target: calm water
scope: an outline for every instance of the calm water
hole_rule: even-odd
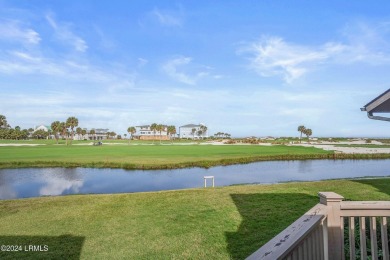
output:
[[[340,178],[350,178],[372,176],[390,176],[390,160],[386,160],[335,160],[279,161],[253,163],[249,164],[215,167],[208,169],[196,168],[172,170],[157,170],[149,171],[135,170],[76,168],[71,169],[61,168],[48,168],[6,169],[0,170],[0,199],[8,199],[32,197],[73,194],[104,193],[116,193],[150,191],[203,187],[203,176],[210,175],[215,176],[215,186],[222,186],[247,183],[273,183],[291,181],[309,181]]]

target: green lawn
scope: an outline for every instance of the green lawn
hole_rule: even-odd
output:
[[[39,144],[52,145],[56,145],[56,140],[52,139],[42,139],[16,140],[0,139],[0,144]],[[124,139],[106,139],[101,142],[105,143],[129,144],[160,144],[160,141],[158,140],[153,141],[149,140],[129,140],[131,141]],[[178,139],[170,141],[166,140],[162,140],[161,143],[164,144],[176,144],[197,143],[203,143],[207,141],[208,140],[201,140],[181,139]],[[90,143],[95,141],[93,140],[73,140],[73,144],[88,144]],[[61,140],[57,141],[62,145],[66,144],[66,140],[59,139]],[[96,139],[95,142],[97,141]]]
[[[70,146],[58,145],[26,146],[17,147],[5,146],[0,146],[0,168],[25,167],[46,167],[50,166],[67,167],[75,167],[79,166],[88,167],[106,167],[135,168],[173,168],[197,166],[209,167],[210,166],[237,163],[243,163],[262,160],[289,159],[322,158],[327,158],[334,153],[320,149],[309,147],[269,146],[247,145],[225,145],[221,146],[215,145],[107,145],[101,146],[94,146],[74,145]]]
[[[390,178],[364,180],[344,180],[268,185],[254,185],[144,193],[105,195],[79,195],[0,201],[0,244],[15,245],[48,245],[48,252],[0,252],[0,259],[38,259],[132,259],[243,259],[249,255],[290,224],[318,202],[317,193],[321,191],[334,191],[351,200],[390,200]]]

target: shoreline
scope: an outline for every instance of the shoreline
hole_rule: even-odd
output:
[[[315,154],[293,155],[258,156],[250,157],[233,158],[227,159],[215,160],[174,163],[160,164],[156,165],[150,164],[138,164],[101,161],[81,162],[51,161],[26,161],[4,162],[0,162],[0,169],[34,168],[56,168],[60,167],[65,168],[75,168],[79,167],[84,168],[105,168],[114,169],[137,170],[164,170],[190,168],[198,167],[207,169],[212,167],[234,165],[266,161],[280,161],[303,160],[366,160],[390,159],[390,153],[330,153],[328,154]]]

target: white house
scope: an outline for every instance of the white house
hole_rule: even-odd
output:
[[[50,126],[40,125],[38,126],[34,126],[34,132],[41,130],[46,131],[44,132],[48,132],[50,133],[47,137],[47,139],[53,139],[54,137],[54,136],[51,132],[52,130]],[[31,133],[30,136],[31,138]]]
[[[188,124],[179,127],[179,137],[182,138],[193,138],[191,139],[207,138],[208,136],[208,132],[207,127],[203,124]],[[202,131],[202,134],[200,135],[199,136],[199,131]],[[204,130],[205,128],[205,132]]]
[[[51,131],[51,127],[50,126],[40,125],[38,126],[34,126],[34,132],[39,130],[43,130],[43,131],[47,132]]]
[[[170,138],[167,134],[167,126],[165,125],[163,125],[164,130],[160,132],[161,131],[152,131],[150,127],[152,127],[149,125],[144,125],[140,126],[135,126],[136,132],[136,133],[132,135],[134,139],[145,140],[169,140]]]
[[[88,128],[83,128],[83,130],[86,130],[86,135],[82,136],[80,135],[79,137],[76,133],[73,139],[78,140],[83,140],[81,139],[88,140],[103,140],[107,139],[107,134],[109,131],[109,129],[96,128],[86,129]],[[90,134],[91,129],[95,131],[95,134]]]

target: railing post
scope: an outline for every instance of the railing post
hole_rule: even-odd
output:
[[[343,244],[344,246],[343,235],[344,235],[343,230],[343,221],[341,220],[340,207],[341,201],[345,198],[340,195],[336,193],[332,192],[319,192],[320,203],[327,206],[327,223],[328,233],[327,231],[328,239],[328,255],[329,259],[344,259],[344,252]]]

